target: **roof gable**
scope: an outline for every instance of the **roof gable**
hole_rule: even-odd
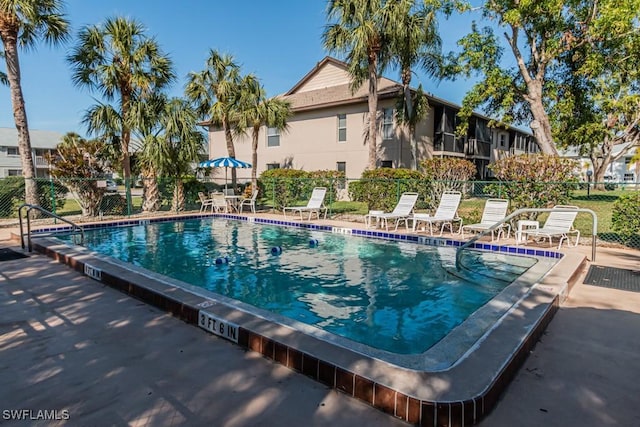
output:
[[[347,84],[350,82],[350,77],[347,64],[334,58],[327,56],[322,60],[306,75],[284,95],[289,95],[336,86]]]

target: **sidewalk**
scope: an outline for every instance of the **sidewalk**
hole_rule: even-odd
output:
[[[582,284],[584,273],[549,326],[546,332],[512,382],[494,410],[479,426],[486,427],[539,427],[636,426],[640,425],[640,408],[637,403],[640,392],[640,372],[637,361],[640,350],[640,293],[624,291]],[[640,271],[640,252],[603,248],[598,248],[595,264]],[[589,259],[591,247],[578,247]]]
[[[42,255],[32,254],[27,258],[0,262],[0,411],[22,409],[68,411],[69,422],[0,421],[1,425],[24,426],[38,425],[133,426],[380,426],[407,425],[366,404],[327,387],[289,369],[204,332],[148,305],[90,279]],[[10,245],[0,240],[0,249]]]

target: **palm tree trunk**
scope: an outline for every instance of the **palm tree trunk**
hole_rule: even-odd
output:
[[[0,35],[4,45],[7,70],[7,76],[9,83],[15,124],[18,135],[18,144],[21,160],[22,173],[25,180],[25,203],[36,205],[39,203],[37,184],[35,180],[36,175],[31,146],[25,104],[21,86],[21,76],[17,46],[17,27],[15,30],[11,24],[11,28],[7,29],[4,22],[0,26]]]
[[[413,102],[410,89],[411,75],[411,69],[405,68],[402,72],[403,89],[405,106],[405,117],[410,140],[411,154],[412,158],[410,168],[417,171],[418,160],[417,162],[417,146],[414,135],[414,130],[410,123],[412,123],[413,115]]]
[[[258,158],[257,154],[258,146],[258,142],[260,126],[254,126],[252,134],[252,169],[251,174],[252,190],[252,194],[258,190],[257,183],[257,164]]]
[[[143,212],[155,212],[159,210],[160,202],[159,191],[157,177],[154,168],[146,168],[142,171],[143,181],[143,199],[142,208]]]
[[[179,212],[184,210],[185,204],[184,185],[181,179],[177,178],[175,184],[174,189],[174,193],[172,201],[172,208],[175,212]]]
[[[369,111],[369,129],[368,136],[369,140],[368,161],[368,168],[373,171],[377,165],[377,146],[376,142],[378,129],[377,126],[377,108],[378,104],[377,81],[377,58],[375,54],[372,54],[370,58],[368,67],[369,81],[368,103]]]
[[[129,210],[132,205],[131,202],[131,173],[129,149],[130,141],[130,130],[126,122],[129,115],[131,98],[131,89],[123,85],[120,92],[122,97],[121,102],[121,112],[123,121],[121,139],[122,164],[125,183],[127,209]]]
[[[223,120],[223,127],[226,141],[228,156],[234,158],[235,158],[235,148],[233,143],[233,139],[230,127],[225,117]],[[231,168],[232,178],[232,188],[235,189],[237,176],[235,168]]]

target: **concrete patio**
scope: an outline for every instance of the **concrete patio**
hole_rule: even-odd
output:
[[[284,367],[203,332],[151,307],[90,279],[42,255],[32,254],[27,258],[0,262],[0,382],[0,409],[67,410],[70,419],[39,425],[144,425],[153,426],[190,425],[251,426],[257,425],[366,426],[405,424],[361,402],[330,389]],[[493,412],[479,425],[486,426],[617,426],[640,425],[640,412],[635,401],[640,393],[640,372],[634,365],[640,350],[640,293],[583,285],[580,279]],[[596,264],[640,271],[640,252],[599,248]],[[0,247],[20,251],[19,245],[8,240],[7,229],[1,229]],[[5,425],[35,425],[31,422],[6,420],[1,410]],[[578,247],[590,259],[591,247]]]

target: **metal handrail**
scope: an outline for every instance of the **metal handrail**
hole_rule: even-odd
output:
[[[28,251],[32,252],[31,232],[30,217],[29,215],[30,211],[34,209],[56,219],[66,223],[72,226],[72,231],[79,230],[81,237],[81,244],[84,244],[84,229],[75,223],[49,211],[38,205],[33,205],[24,203],[18,208],[18,212],[20,229],[20,237],[22,249],[25,249],[24,237],[25,235],[23,227],[22,212],[23,208],[27,208],[26,213],[27,237]]]
[[[495,230],[503,224],[506,223],[515,217],[525,213],[540,212],[586,212],[591,214],[593,219],[592,242],[592,261],[595,261],[596,257],[597,224],[597,215],[593,210],[584,208],[573,209],[561,208],[523,208],[515,211],[490,227],[478,234],[458,248],[456,252],[456,269],[459,271],[461,251],[474,243],[483,236]]]

